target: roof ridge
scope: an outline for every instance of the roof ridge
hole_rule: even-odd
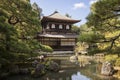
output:
[[[45,17],[58,18],[56,17],[61,18],[71,20],[73,19],[71,18],[61,14],[57,11],[55,11],[55,12],[48,16]]]
[[[48,16],[51,16],[55,14],[60,12],[57,11],[54,11],[53,13]]]

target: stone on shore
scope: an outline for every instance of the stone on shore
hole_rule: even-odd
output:
[[[47,70],[54,71],[54,72],[58,72],[60,69],[60,64],[59,66],[56,62],[52,61],[48,61],[46,66]]]
[[[114,71],[114,69],[110,62],[106,62],[102,64],[101,73],[102,75],[109,76],[113,75]]]
[[[32,69],[31,75],[34,77],[39,77],[43,75],[43,73],[44,75],[46,70],[45,69],[45,65],[43,64],[37,64],[36,68],[33,70]]]

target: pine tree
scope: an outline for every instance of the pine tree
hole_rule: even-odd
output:
[[[111,53],[113,52],[114,53],[119,53],[120,45],[119,46],[120,40],[120,20],[118,18],[119,15],[117,15],[116,16],[115,11],[120,5],[120,0],[100,0],[98,1],[91,6],[91,13],[88,15],[87,20],[87,25],[92,28],[93,28],[94,31],[99,34],[105,37],[100,38],[98,41],[96,41],[93,39],[95,43],[99,44],[98,47],[103,50],[108,51]]]
[[[30,4],[29,0],[0,0],[0,57],[1,57],[0,59],[5,59],[9,61],[14,61],[14,57],[15,59],[17,54],[18,56],[18,53],[30,53],[32,52],[33,54],[33,51],[40,48],[40,44],[39,43],[35,38],[35,37],[37,34],[41,29],[40,20],[38,15],[39,13],[35,12],[37,11],[32,10],[31,4]]]

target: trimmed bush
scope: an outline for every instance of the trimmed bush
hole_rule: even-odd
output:
[[[115,66],[119,66],[120,68],[120,58],[117,58],[115,64]]]
[[[46,45],[41,45],[41,47],[42,51],[47,52],[53,52],[53,50],[50,46]]]
[[[105,56],[105,61],[108,61],[114,65],[115,65],[116,60],[118,57],[118,55],[116,54],[110,54]]]

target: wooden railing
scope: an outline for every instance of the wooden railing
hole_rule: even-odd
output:
[[[77,32],[72,31],[60,30],[54,31],[56,30],[48,30],[44,33],[53,34],[77,34]]]

